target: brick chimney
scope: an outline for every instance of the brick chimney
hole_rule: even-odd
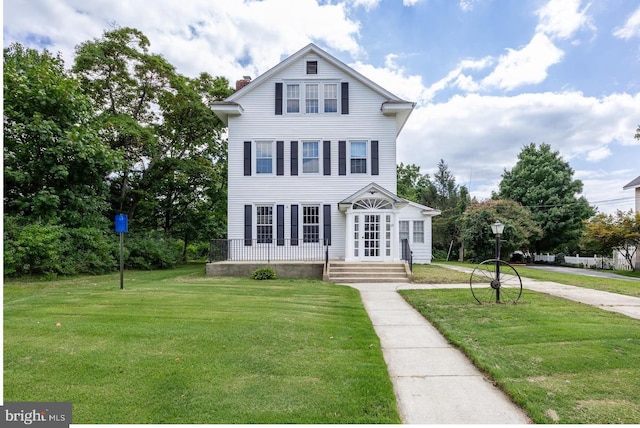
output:
[[[250,83],[252,79],[251,78],[250,76],[243,76],[243,78],[241,80],[237,80],[236,83],[236,91],[241,89]]]

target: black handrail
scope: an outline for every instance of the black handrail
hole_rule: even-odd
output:
[[[413,262],[412,257],[412,252],[408,239],[401,239],[401,258],[402,260],[407,262],[408,263],[410,272],[412,273],[412,266]]]
[[[251,240],[239,239],[214,239],[210,240],[209,262],[228,261],[285,261],[289,260],[296,261],[324,261],[328,264],[328,245],[324,242],[319,242],[309,243],[302,240],[280,239],[273,239],[269,241],[259,240],[255,239]]]

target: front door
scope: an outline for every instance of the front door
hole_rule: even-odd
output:
[[[362,261],[382,261],[390,259],[391,251],[391,216],[389,212],[357,212],[353,217],[354,222],[353,237],[353,255],[354,259]]]
[[[365,259],[373,260],[381,258],[381,233],[380,214],[364,214],[363,216],[363,255]]]

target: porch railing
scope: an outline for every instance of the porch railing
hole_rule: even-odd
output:
[[[268,263],[272,261],[316,261],[327,262],[328,256],[328,246],[323,242],[305,242],[302,240],[280,239],[274,239],[266,242],[255,239],[251,240],[239,239],[214,239],[210,241],[209,262],[228,261],[260,261]]]
[[[408,239],[401,239],[401,260],[405,261],[408,263],[410,272],[412,272],[412,263],[413,265],[412,256],[412,252]]]

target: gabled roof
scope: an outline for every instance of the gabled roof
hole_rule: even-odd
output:
[[[290,56],[252,81],[248,84],[228,97],[224,101],[212,103],[212,109],[222,120],[226,125],[228,122],[228,116],[242,114],[242,107],[237,102],[238,99],[250,92],[274,75],[278,73],[308,54],[312,53],[331,64],[354,80],[358,81],[386,99],[381,106],[381,111],[386,115],[395,115],[398,119],[397,133],[399,133],[414,107],[415,103],[400,98],[364,76],[314,44],[310,43],[305,47]]]
[[[623,190],[627,190],[629,189],[636,188],[640,187],[640,176],[639,176],[633,180],[629,183],[623,187]]]
[[[441,215],[440,211],[402,198],[400,197],[374,182],[372,182],[340,202],[338,204],[339,209],[344,212],[358,200],[368,197],[379,198],[381,197],[388,200],[397,208],[402,208],[408,205],[420,209],[423,215],[432,216]]]

